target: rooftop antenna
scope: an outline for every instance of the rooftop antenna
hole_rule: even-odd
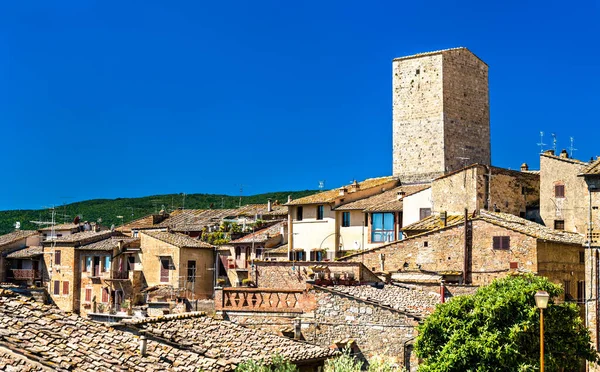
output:
[[[570,137],[570,157],[573,158],[574,158],[573,152],[577,150],[578,149],[574,148],[574,137]]]
[[[186,193],[182,193],[183,197],[182,208],[182,210],[185,210],[185,201]]]
[[[540,146],[540,153],[543,153],[544,151],[544,146],[546,145],[543,141],[544,132],[542,131],[540,131],[540,142],[536,145]]]
[[[552,135],[553,139],[553,148],[555,155],[556,153],[556,147],[557,141],[555,133],[550,134]]]
[[[325,180],[320,180],[319,182],[319,186],[318,186],[321,193],[323,191],[325,184]]]

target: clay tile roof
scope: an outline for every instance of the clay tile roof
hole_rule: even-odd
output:
[[[275,217],[280,216],[287,216],[288,212],[288,207],[284,205],[274,205],[273,204],[271,212],[267,210],[261,214],[264,216],[271,216]]]
[[[599,158],[589,164],[588,166],[583,169],[580,175],[600,175],[600,158]]]
[[[287,225],[287,222],[283,221],[268,227],[247,235],[236,240],[230,242],[230,244],[241,243],[253,243],[251,242],[259,243],[263,243],[275,236],[281,235],[281,230],[282,226]]]
[[[285,205],[303,205],[310,204],[333,203],[337,199],[344,196],[340,196],[340,189],[333,189],[293,200]],[[371,178],[358,183],[359,190],[363,190],[381,186],[396,180],[398,179],[393,176],[387,176],[385,177]],[[345,186],[351,195],[351,185]]]
[[[69,244],[73,243],[77,245],[81,245],[101,240],[111,236],[113,232],[109,230],[95,232],[97,231],[87,231],[75,233],[58,238],[53,240],[49,240],[44,242],[46,244],[50,244],[51,242],[55,242],[58,244]]]
[[[481,211],[480,218],[490,223],[540,239],[557,242],[571,244],[583,244],[585,239],[583,235],[565,231],[555,230],[534,222],[510,214],[497,212]]]
[[[420,185],[411,185],[399,186],[378,194],[341,205],[335,209],[340,211],[349,210],[360,210],[369,212],[376,211],[380,212],[387,211],[403,211],[403,201],[398,199],[398,193],[403,192],[405,193],[405,197],[431,187],[427,184],[422,184]]]
[[[43,247],[41,246],[30,246],[32,247],[28,247],[11,252],[6,255],[6,258],[13,259],[22,259],[35,257],[41,255],[43,252]]]
[[[213,246],[203,241],[192,238],[187,235],[179,233],[172,232],[156,231],[145,231],[142,233],[151,237],[162,241],[177,247],[184,248],[213,248]]]
[[[184,345],[211,358],[230,362],[233,369],[236,364],[249,359],[258,359],[269,360],[274,354],[279,354],[294,363],[326,359],[336,354],[334,350],[291,339],[273,334],[260,330],[247,328],[232,322],[214,319],[201,313],[192,313],[185,316],[169,315],[158,318],[149,318],[131,321],[132,326],[145,331],[151,335],[155,335],[174,343]]]
[[[49,226],[38,229],[41,231],[49,231],[53,229],[53,227],[55,231],[60,230],[64,231],[65,230],[71,230],[78,229],[79,225],[77,224],[69,223],[66,223],[62,224],[57,224],[53,226]]]
[[[436,229],[444,227],[443,221],[440,215],[436,214],[437,215],[432,215],[425,218],[412,224],[406,226],[401,229],[403,231],[427,231]],[[458,224],[463,223],[464,219],[464,214],[448,214],[446,221],[446,226],[450,226]]]
[[[99,241],[79,246],[78,249],[83,250],[93,250],[106,251],[110,251],[118,247],[120,241],[122,241],[124,245],[128,245],[134,242],[139,242],[139,238],[123,237],[114,237],[114,236]]]
[[[33,230],[16,230],[12,232],[4,235],[0,235],[0,248],[7,245],[34,235],[38,234],[38,232]]]
[[[418,290],[395,285],[386,285],[380,289],[368,285],[354,286],[344,286],[338,285],[333,287],[332,289],[364,300],[368,300],[384,306],[390,307],[419,317],[423,317],[431,313],[435,308],[436,304],[440,302],[440,298],[438,292]]]
[[[288,252],[288,244],[286,243],[274,248],[265,250],[265,254],[287,254]]]
[[[70,313],[65,313],[51,306],[38,303],[31,299],[0,289],[0,347],[19,354],[24,358],[26,367],[17,369],[21,372],[30,366],[43,365],[47,370],[70,371],[143,371],[147,372],[162,371],[226,371],[215,359],[208,357],[192,350],[185,350],[151,339],[147,341],[147,353],[143,357],[139,351],[140,337],[129,332],[113,329],[107,326]]]

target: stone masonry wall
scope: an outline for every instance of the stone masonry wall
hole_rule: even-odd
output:
[[[491,153],[490,148],[488,81],[488,66],[464,47],[450,50],[400,58],[393,61],[393,174],[398,176],[404,182],[426,181],[448,172],[456,170],[470,163],[490,164]]]
[[[490,125],[488,79],[488,66],[468,50],[463,48],[443,52],[443,97],[444,119],[444,147],[446,171],[453,171],[466,166],[464,157],[468,158],[467,163],[491,164]]]
[[[392,309],[387,308],[368,301],[341,294],[337,292],[319,288],[314,288],[309,291],[309,296],[314,300],[312,309],[308,307],[303,315],[279,313],[246,313],[226,312],[222,315],[228,320],[253,328],[257,328],[278,334],[286,333],[290,336],[293,329],[294,319],[299,318],[301,322],[302,339],[321,346],[328,347],[349,340],[355,340],[356,344],[352,351],[368,360],[375,355],[383,355],[396,360],[398,364],[409,367],[409,371],[416,371],[417,361],[415,354],[407,354],[405,359],[404,350],[413,350],[411,345],[416,333],[417,320]]]

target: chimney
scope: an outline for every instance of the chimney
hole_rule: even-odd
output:
[[[267,205],[268,212],[272,212],[273,208],[272,210],[272,201],[269,197]]]
[[[351,190],[349,191],[354,192],[358,191],[359,187],[359,185],[357,181],[355,179],[352,184],[349,186],[351,186]]]
[[[344,196],[346,194],[347,190],[347,189],[343,187],[339,189],[339,196]]]
[[[141,356],[146,356],[147,352],[147,339],[145,335],[141,335],[140,338],[139,348]]]
[[[448,212],[444,211],[440,213],[440,218],[442,222],[442,226],[445,227],[447,226],[447,213]]]
[[[553,149],[549,149],[549,150],[544,151],[544,154],[549,155],[554,155],[554,151]]]
[[[559,157],[562,158],[569,158],[569,156],[566,150],[564,149],[563,149],[560,154]]]
[[[397,194],[397,200],[402,200],[406,194],[406,192],[404,191],[398,191]]]
[[[527,163],[523,163],[520,168],[521,172],[525,172],[529,170],[528,164]]]
[[[291,195],[288,195],[288,201],[286,202],[290,203],[292,200],[292,199]]]
[[[295,318],[294,321],[294,339],[296,340],[300,340],[302,335],[301,334],[301,319],[299,318]]]

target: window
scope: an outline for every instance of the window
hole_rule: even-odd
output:
[[[296,209],[296,220],[301,221],[302,221],[303,217],[303,208],[302,206],[298,206]]]
[[[92,263],[92,258],[91,256],[87,256],[86,258],[85,256],[85,270],[86,272],[90,272],[91,271]]]
[[[311,251],[310,254],[310,261],[323,261],[324,259],[324,252],[320,250],[318,251]]]
[[[510,249],[510,237],[508,236],[494,236],[493,239],[493,249]]]
[[[92,289],[90,288],[86,288],[85,291],[85,302],[91,302],[92,298]]]
[[[420,208],[420,218],[421,220],[425,218],[430,216],[431,214],[431,208]]]
[[[317,208],[317,215],[316,219],[319,220],[323,220],[324,216],[324,206],[322,205],[318,205]]]
[[[196,275],[196,261],[194,261],[190,260],[189,262],[188,260],[188,281],[192,283],[196,282],[195,281]]]
[[[555,190],[555,198],[564,198],[565,196],[565,189],[564,185],[558,185],[558,184],[554,186]]]
[[[95,256],[93,257],[92,266],[92,276],[95,277],[99,277],[100,275],[100,258],[99,256]]]
[[[109,256],[105,256],[104,259],[104,271],[106,272],[110,271],[111,265],[111,257]]]
[[[510,262],[509,264],[509,268],[512,269],[518,269],[518,262]]]
[[[160,282],[169,282],[169,278],[170,260],[169,258],[161,258],[160,261],[161,261],[160,274]]]
[[[578,281],[577,286],[577,300],[579,303],[583,303],[585,298],[585,281]]]
[[[64,281],[63,284],[63,293],[61,294],[65,295],[69,295],[69,283],[68,281]]]
[[[304,251],[303,250],[301,251],[296,251],[292,252],[292,260],[297,261],[305,261],[306,257],[306,255]]]
[[[350,212],[343,212],[342,217],[342,227],[349,227],[350,225]]]
[[[138,237],[138,231],[137,230],[133,230],[133,237],[136,238]]]
[[[102,303],[108,303],[109,301],[109,292],[108,288],[103,288],[102,291]]]
[[[554,229],[557,230],[564,230],[565,226],[564,225],[564,220],[555,220],[554,223]]]
[[[586,252],[583,251],[579,252],[579,262],[580,264],[584,264],[585,262],[585,253]]]
[[[423,243],[423,247],[428,247],[428,241],[424,241]]]
[[[61,265],[61,252],[60,250],[56,250],[55,252],[55,256],[54,263],[56,265]]]
[[[54,281],[54,285],[53,292],[54,295],[59,295],[60,293],[60,281]]]
[[[394,213],[373,213],[372,216],[371,239],[372,242],[389,242],[395,240],[394,217]]]
[[[564,293],[564,300],[567,301],[571,300],[573,299],[571,293],[571,281],[569,280],[565,280],[563,281]]]

